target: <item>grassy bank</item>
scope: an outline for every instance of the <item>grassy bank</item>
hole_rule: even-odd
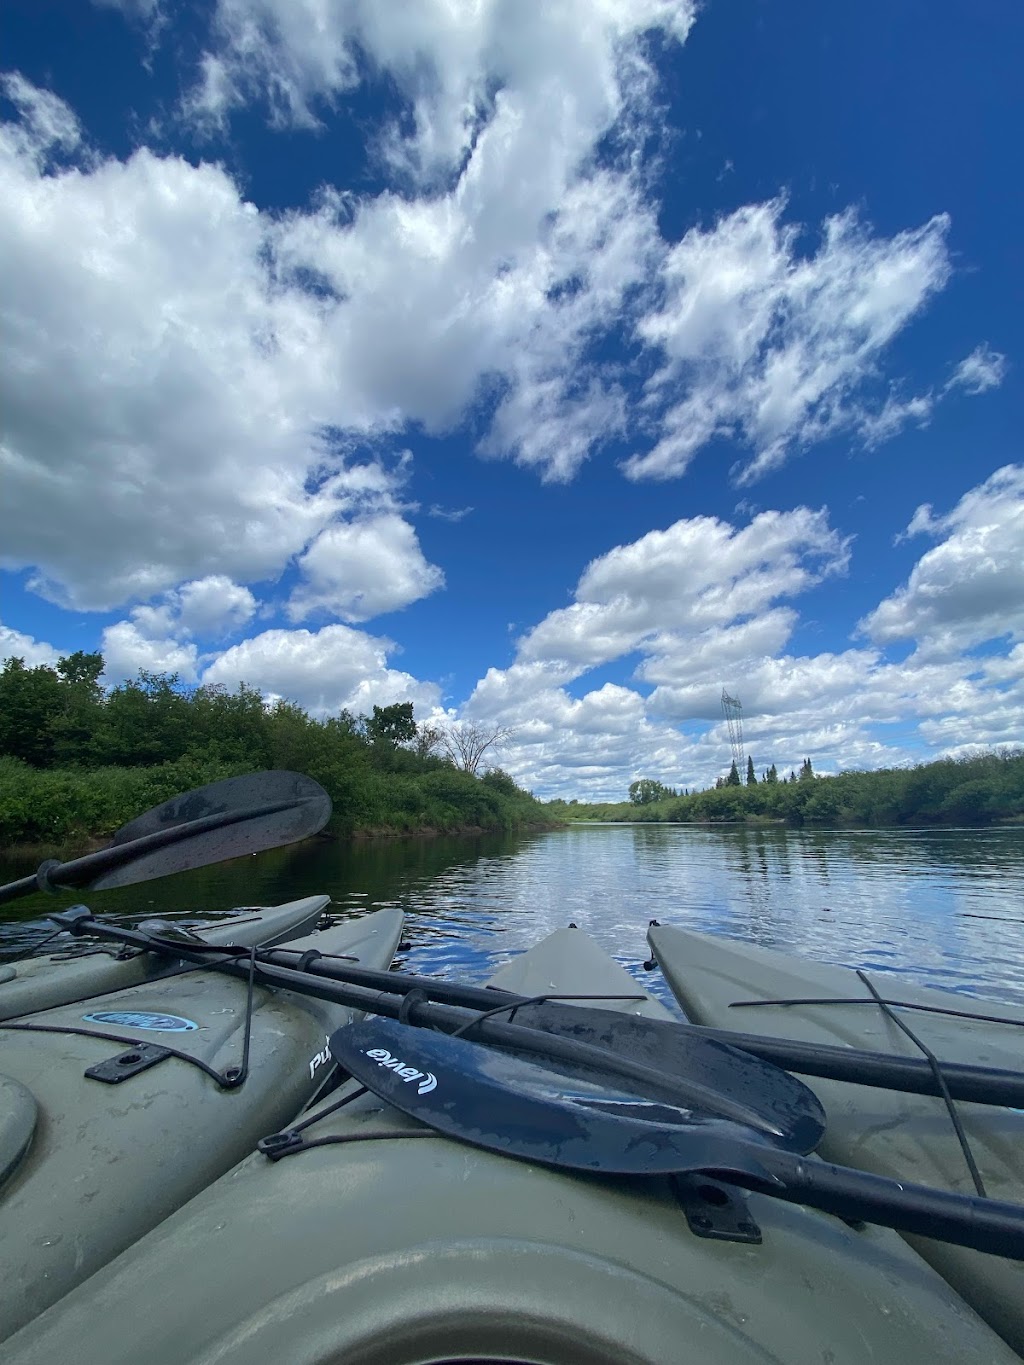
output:
[[[38,770],[11,758],[0,758],[0,842],[12,851],[71,855],[98,841],[103,843],[123,824],[179,792],[252,770],[248,765],[185,759],[148,767]],[[507,829],[554,824],[552,814],[503,774],[492,772],[479,779],[440,762],[426,771],[331,770],[328,765],[311,764],[311,776],[324,783],[335,805],[328,832],[337,836],[372,836]]]

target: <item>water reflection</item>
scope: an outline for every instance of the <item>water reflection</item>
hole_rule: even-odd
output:
[[[647,923],[653,917],[806,956],[886,972],[951,989],[1024,1003],[1024,829],[913,831],[796,831],[773,827],[713,829],[675,826],[575,826],[552,833],[334,843],[324,840],[92,897],[93,909],[114,914],[222,911],[231,905],[271,903],[326,890],[341,913],[357,914],[377,905],[399,905],[406,913],[411,947],[405,961],[417,970],[479,979],[553,929],[575,920],[646,984],[658,981],[641,973]],[[39,915],[77,899],[70,895],[60,900],[38,897],[10,908],[0,931],[0,956],[9,955],[39,930]],[[0,868],[4,881],[17,872]]]

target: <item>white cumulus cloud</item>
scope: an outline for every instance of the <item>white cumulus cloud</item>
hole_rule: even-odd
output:
[[[640,320],[639,334],[661,361],[648,386],[647,404],[660,436],[652,450],[634,455],[625,466],[631,478],[670,478],[682,474],[698,450],[717,436],[741,441],[753,451],[739,469],[739,481],[746,484],[784,462],[795,450],[843,428],[861,426],[865,409],[856,395],[864,381],[874,376],[885,348],[949,277],[948,218],[940,214],[921,227],[887,238],[875,235],[850,210],[826,220],[818,250],[809,256],[798,251],[799,227],[782,222],[784,200],[741,208],[708,230],[693,228],[667,252],[662,270],[663,296],[660,308]]]
[[[46,642],[40,641],[29,635],[0,623],[0,667],[10,658],[21,658],[27,667],[35,667],[40,665],[55,666],[62,653]]]
[[[664,531],[653,531],[631,544],[618,546],[589,565],[578,583],[574,605],[554,611],[524,637],[519,650],[523,659],[566,660],[582,670],[627,654],[642,644],[663,651],[675,632],[695,633],[714,626],[725,626],[764,611],[775,599],[802,592],[828,574],[844,571],[849,548],[843,538],[829,526],[827,512],[798,508],[791,512],[762,512],[739,530],[713,517],[682,519]]]
[[[225,651],[212,661],[202,675],[202,683],[221,684],[233,689],[243,682],[262,691],[267,696],[294,701],[316,716],[335,714],[344,707],[356,714],[370,714],[373,708],[412,700],[418,717],[430,712],[439,703],[439,688],[388,666],[388,657],[396,649],[392,641],[339,625],[328,625],[316,631],[270,629]]]
[[[205,578],[184,583],[173,593],[180,628],[191,635],[207,638],[229,635],[243,628],[253,617],[257,609],[257,600],[248,588],[234,582],[225,575],[211,575]]]
[[[905,534],[927,534],[940,541],[916,563],[907,581],[863,620],[860,629],[880,645],[912,639],[922,652],[945,654],[1006,637],[1016,640],[1024,637],[1024,466],[1007,465],[966,494],[950,512],[938,516],[927,503],[918,508]]]
[[[393,512],[355,522],[333,526],[324,531],[297,562],[306,582],[293,593],[287,607],[291,620],[300,620],[320,609],[354,623],[406,606],[443,586],[444,574],[425,560],[413,527]]]
[[[198,651],[193,643],[153,633],[155,622],[144,619],[142,623],[137,620],[123,620],[103,629],[101,648],[105,664],[104,675],[109,682],[116,683],[135,676],[141,670],[154,673],[176,674],[182,683],[195,683],[198,677]]]

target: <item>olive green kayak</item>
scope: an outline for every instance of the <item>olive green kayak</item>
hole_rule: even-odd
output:
[[[765,948],[668,926],[652,926],[648,936],[653,953],[674,995],[692,1022],[712,1027],[922,1058],[922,1052],[878,1005],[854,970],[791,958]],[[943,1100],[810,1076],[803,1078],[823,1103],[829,1121],[818,1151],[826,1159],[885,1176],[970,1195],[976,1193],[970,1170]],[[915,1007],[894,1011],[942,1062],[962,1062],[1021,1071],[1024,1054],[1024,1009],[919,987],[873,973],[870,979],[883,996]],[[1024,1264],[908,1233],[907,1240],[1018,1353],[1024,1355]],[[958,1101],[956,1109],[989,1198],[1024,1203],[1024,1112]],[[864,1003],[779,1004],[785,1000],[842,1002],[855,999]]]
[[[301,1141],[276,1161],[255,1153],[6,1343],[6,1365],[47,1365],[66,1359],[85,1365],[239,1365],[281,1360],[293,1365],[418,1365],[489,1360],[537,1365],[744,1365],[825,1361],[838,1365],[984,1362],[1011,1365],[1016,1356],[899,1236],[881,1228],[851,1228],[839,1220],[756,1194],[741,1206],[760,1229],[759,1238],[732,1240],[695,1233],[682,1206],[696,1198],[720,1213],[718,1187],[706,1180],[684,1197],[670,1178],[631,1179],[572,1175],[444,1138],[350,1083],[302,1116]],[[525,995],[625,993],[640,997],[608,1005],[663,1020],[669,1014],[579,930],[561,930],[502,969],[491,983]]]
[[[321,1089],[333,1066],[326,1042],[331,1032],[354,1017],[349,1009],[285,990],[255,987],[249,1000],[249,981],[201,968],[0,1024],[0,1272],[0,1341],[46,1309],[242,1158],[266,1130],[287,1121]],[[367,967],[387,968],[399,941],[403,917],[398,909],[386,909],[295,941],[295,948],[351,956]],[[85,1359],[79,1350],[66,1358]]]
[[[48,954],[0,966],[0,1021],[139,985],[174,972],[178,965],[166,955],[114,947],[98,941],[72,939],[66,934],[59,937]],[[326,895],[315,895],[272,907],[252,907],[219,922],[192,931],[202,942],[221,945],[226,944],[272,946],[313,931],[331,899]]]

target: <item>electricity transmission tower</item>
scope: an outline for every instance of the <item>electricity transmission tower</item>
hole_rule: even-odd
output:
[[[741,702],[727,693],[723,687],[721,703],[724,716],[727,724],[733,761],[739,770],[743,760],[742,710]]]

